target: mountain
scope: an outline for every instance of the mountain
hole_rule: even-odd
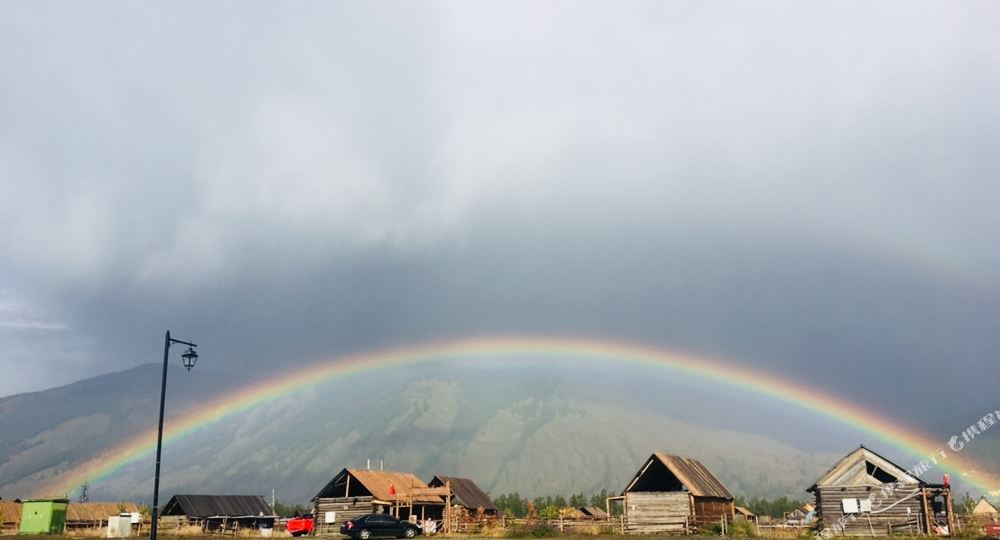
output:
[[[370,373],[308,387],[215,422],[165,447],[160,497],[176,492],[277,494],[282,501],[307,502],[340,468],[383,464],[388,469],[413,471],[421,478],[444,474],[472,477],[493,495],[518,491],[523,496],[621,490],[650,452],[663,451],[699,458],[735,493],[748,496],[806,496],[804,489],[841,456],[841,452],[805,451],[774,437],[672,417],[669,398],[661,408],[648,405],[649,396],[683,393],[684,388],[664,388],[661,380],[630,380],[631,374],[573,372],[554,368],[520,366],[481,368],[424,365],[390,372]],[[32,495],[39,483],[66,473],[76,464],[155,426],[159,385],[159,367],[150,365],[45,391],[0,398],[0,497]],[[232,390],[261,382],[227,374],[201,371],[188,375],[177,369],[169,374],[167,420]],[[146,456],[109,476],[89,482],[90,497],[111,500],[150,500],[153,458]]]

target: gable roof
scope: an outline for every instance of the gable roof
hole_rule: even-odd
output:
[[[487,511],[495,511],[497,510],[487,494],[480,489],[471,479],[439,475],[435,475],[429,483],[429,487],[434,487],[445,486],[446,482],[450,482],[450,486],[456,502],[463,507],[471,509],[477,509],[480,507]]]
[[[658,452],[651,455],[622,493],[627,493],[654,463],[660,463],[693,495],[699,497],[712,497],[730,499],[735,499],[728,489],[699,461],[692,458],[687,458]]]
[[[981,497],[975,506],[972,511],[973,514],[996,514],[1000,513],[997,508],[986,499]]]
[[[334,487],[343,483],[344,477],[349,475],[354,481],[358,483],[377,500],[387,502],[411,499],[411,489],[429,488],[424,482],[411,473],[391,471],[362,469],[349,469],[345,468],[326,484],[314,498],[326,498],[344,496],[344,494],[335,492]],[[443,499],[436,495],[419,494],[412,497],[413,502],[428,504],[443,504]]]
[[[923,480],[910,474],[906,470],[880,455],[862,445],[839,461],[806,491],[812,492],[819,487],[836,486],[880,486],[895,480],[899,481],[905,484],[928,485]]]
[[[174,495],[164,507],[162,515],[185,515],[191,518],[201,518],[225,516],[230,517],[272,516],[273,512],[262,496],[256,495]]]

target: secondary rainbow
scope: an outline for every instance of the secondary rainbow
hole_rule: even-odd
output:
[[[297,370],[278,379],[233,392],[168,422],[164,431],[164,445],[230,416],[304,388],[366,372],[442,360],[472,362],[489,358],[531,358],[546,357],[591,364],[626,364],[661,369],[698,379],[713,381],[790,404],[851,427],[907,453],[914,458],[913,463],[902,463],[907,468],[943,446],[946,440],[933,440],[890,419],[806,385],[786,380],[767,372],[712,358],[638,345],[595,340],[543,337],[488,337],[439,342],[384,350],[332,359]],[[41,490],[46,494],[69,493],[84,482],[95,484],[124,466],[155,451],[156,431],[152,429],[99,456],[74,466]],[[941,469],[986,492],[996,490],[999,484],[982,472],[985,468],[960,454],[952,453],[938,465]]]

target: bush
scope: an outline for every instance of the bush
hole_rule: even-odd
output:
[[[729,536],[738,537],[757,537],[757,531],[753,524],[749,521],[740,519],[742,520],[737,520],[729,524],[728,529]]]
[[[506,532],[505,537],[510,538],[539,538],[560,536],[561,534],[558,530],[548,525],[541,524],[533,527],[527,527],[511,526]]]

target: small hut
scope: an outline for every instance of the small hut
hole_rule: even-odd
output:
[[[753,523],[757,523],[757,516],[751,511],[747,508],[742,506],[734,506],[734,516],[737,521],[745,521]]]
[[[695,459],[669,455],[662,453],[653,453],[646,461],[618,498],[624,500],[625,529],[627,533],[651,533],[684,532],[699,526],[719,524],[723,520],[732,521],[735,513],[733,495],[702,463]]]
[[[479,488],[475,482],[467,478],[439,475],[435,475],[427,485],[432,488],[450,486],[452,494],[452,507],[461,507],[470,516],[476,516],[481,510],[484,516],[497,516],[497,509],[487,494]]]
[[[341,522],[369,513],[389,513],[401,519],[442,519],[445,502],[441,496],[429,494],[434,491],[412,473],[378,470],[344,468],[332,478],[313,498],[315,527],[316,533],[336,532]]]
[[[871,450],[861,446],[840,460],[807,491],[814,494],[819,527],[837,535],[858,536],[883,536],[893,533],[947,535],[955,528],[950,487],[942,484],[930,484],[913,475],[894,463]]]
[[[608,520],[608,515],[605,510],[595,506],[586,506],[578,508],[584,519],[601,520]]]
[[[20,534],[63,534],[65,530],[66,515],[69,500],[60,498],[54,499],[38,499],[26,500],[22,503],[19,530]]]

